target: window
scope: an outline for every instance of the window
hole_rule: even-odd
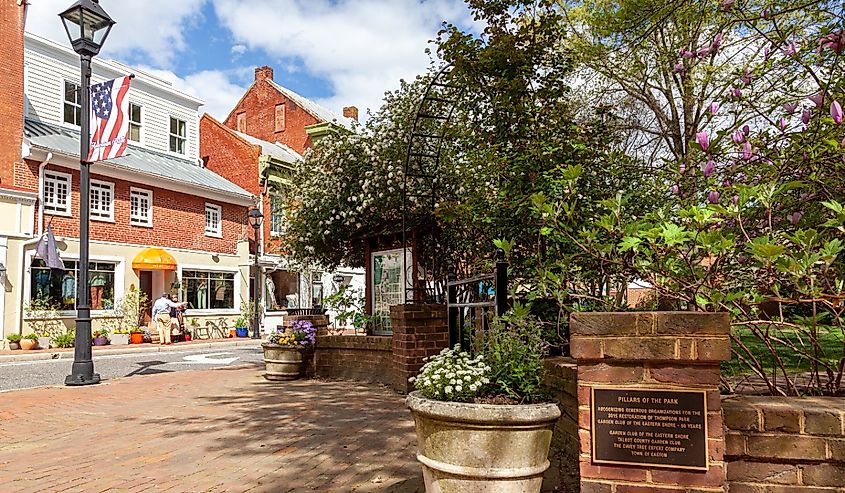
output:
[[[112,183],[91,180],[90,187],[90,215],[91,219],[96,220],[114,221],[114,184]]]
[[[235,273],[223,272],[214,272],[195,270],[186,270],[182,272],[183,299],[189,303],[189,308],[198,309],[234,309]]]
[[[286,120],[286,109],[285,104],[279,104],[275,106],[275,132],[281,132],[285,130]]]
[[[78,273],[78,261],[64,260],[65,272],[54,271],[45,265],[43,260],[38,259],[33,261],[30,273],[31,281],[30,301],[45,303],[59,310],[76,310],[76,296]],[[88,284],[90,295],[90,306],[92,310],[114,309],[115,271],[116,263],[104,262],[89,262]]]
[[[186,139],[186,122],[178,119],[174,117],[170,117],[170,151],[182,154],[186,153],[185,147]]]
[[[222,218],[221,207],[217,205],[207,203],[205,206],[205,233],[207,236],[222,237],[221,216]]]
[[[43,198],[44,210],[47,214],[67,215],[71,214],[70,182],[71,178],[69,174],[50,171],[45,171],[44,176],[44,194]]]
[[[142,114],[142,106],[131,102],[129,104],[129,128],[128,137],[130,141],[141,142]]]
[[[242,112],[237,114],[237,130],[240,132],[246,133],[246,112]]]
[[[64,86],[63,122],[78,126],[79,126],[81,121],[81,96],[80,85],[71,82],[65,81]]]
[[[284,216],[283,195],[279,193],[271,193],[270,198],[270,228],[271,234],[276,234],[280,235],[284,233]]]
[[[153,227],[152,211],[153,212],[152,206],[153,200],[152,191],[134,188],[130,188],[130,224],[140,226]]]

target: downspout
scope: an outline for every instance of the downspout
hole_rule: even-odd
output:
[[[43,204],[44,186],[44,171],[49,162],[53,157],[53,152],[48,152],[45,160],[39,165],[38,186],[38,238],[40,238],[44,231],[44,208]]]

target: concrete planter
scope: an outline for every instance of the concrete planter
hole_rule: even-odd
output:
[[[38,347],[41,349],[47,349],[51,347],[51,338],[46,336],[41,336],[43,337],[38,337]]]
[[[267,380],[276,381],[282,381],[298,379],[302,376],[304,368],[304,363],[303,350],[299,348],[267,343],[263,343],[262,347],[264,351],[264,360],[266,368],[264,376]]]
[[[418,441],[417,459],[421,462],[427,493],[540,493],[544,471],[549,467],[548,454],[555,424],[560,415],[559,407],[553,403],[514,406],[447,402],[426,399],[418,392],[413,392],[407,396],[406,403],[414,416]]]
[[[129,345],[129,334],[124,334],[116,333],[111,336],[111,345]]]

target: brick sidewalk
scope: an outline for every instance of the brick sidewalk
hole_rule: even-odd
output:
[[[78,388],[56,387],[0,393],[0,490],[4,492],[224,492],[386,492],[409,493],[423,491],[420,467],[415,461],[415,438],[412,419],[401,396],[377,386],[345,382],[298,381],[273,383],[265,381],[256,367],[169,373],[113,380],[94,386]]]

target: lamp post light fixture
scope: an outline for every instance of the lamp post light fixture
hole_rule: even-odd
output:
[[[91,348],[90,292],[88,284],[89,260],[90,171],[90,162],[87,161],[90,143],[90,97],[91,61],[99,52],[115,22],[102,8],[96,0],[79,0],[59,15],[62,21],[73,49],[80,57],[81,67],[80,104],[81,108],[80,137],[80,209],[79,264],[77,282],[77,313],[75,333],[74,359],[70,375],[66,377],[65,384],[72,386],[96,384],[100,382],[100,376],[94,372]]]
[[[259,230],[262,224],[264,216],[259,209],[256,207],[249,210],[248,215],[248,219],[249,225],[253,228],[255,237],[254,268],[254,289],[253,287],[254,297],[253,332],[252,339],[260,339],[260,275],[259,258],[261,248],[259,234]]]

